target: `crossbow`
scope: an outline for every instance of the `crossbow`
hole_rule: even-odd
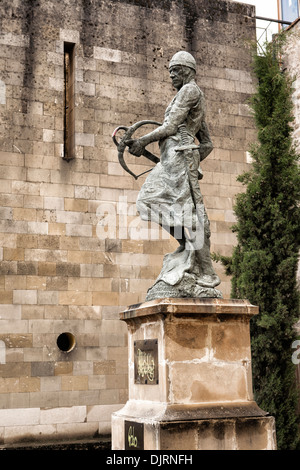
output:
[[[112,135],[113,141],[117,147],[118,153],[118,158],[119,162],[123,169],[136,179],[153,169],[147,170],[138,175],[129,169],[124,159],[124,152],[127,145],[126,141],[130,140],[133,134],[136,130],[142,126],[147,124],[151,124],[159,126],[162,124],[158,122],[150,120],[144,120],[136,123],[131,126],[120,126],[115,129]],[[148,159],[156,164],[160,161],[160,159],[147,150],[145,148],[142,155]],[[121,130],[125,131],[119,142],[115,135]]]

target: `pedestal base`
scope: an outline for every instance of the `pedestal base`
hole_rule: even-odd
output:
[[[200,450],[204,449],[251,450],[276,449],[275,420],[258,407],[253,398],[249,323],[252,316],[258,314],[258,308],[252,305],[246,300],[227,300],[218,298],[196,299],[164,298],[129,307],[121,316],[128,326],[129,372],[129,399],[125,406],[112,416],[112,450]]]
[[[181,413],[182,418],[178,420],[172,419],[172,409],[165,413],[165,417],[161,419],[150,416],[155,413],[150,404],[145,411],[143,404],[137,403],[128,404],[121,410],[112,416],[112,450],[119,450],[244,450],[276,450],[275,419],[270,416],[262,416],[263,412],[255,404],[251,407],[219,405],[214,407],[205,407],[187,410],[181,409],[173,410],[178,419]],[[140,410],[132,415],[126,414],[132,407]],[[257,416],[250,416],[256,412]],[[141,414],[146,415],[141,418]]]

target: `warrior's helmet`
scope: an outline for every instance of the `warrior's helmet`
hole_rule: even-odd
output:
[[[189,53],[185,51],[178,51],[172,58],[169,64],[169,69],[173,66],[178,65],[186,66],[196,71],[196,62],[193,56]]]

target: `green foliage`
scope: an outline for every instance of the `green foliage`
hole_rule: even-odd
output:
[[[246,186],[246,191],[238,195],[235,208],[237,222],[233,228],[237,236],[237,243],[231,259],[218,256],[215,257],[225,265],[227,274],[232,274],[232,298],[248,298],[252,303],[259,306],[260,314],[251,321],[251,331],[254,391],[255,399],[261,408],[275,416],[278,449],[295,450],[299,444],[299,435],[296,412],[298,397],[295,381],[295,367],[291,360],[292,352],[291,346],[296,337],[293,326],[299,318],[299,295],[296,283],[296,275],[300,242],[300,174],[297,154],[293,145],[292,135],[293,108],[291,99],[292,91],[292,81],[281,69],[277,43],[268,44],[264,55],[254,55],[254,68],[258,83],[257,91],[253,98],[252,103],[258,134],[258,143],[251,148],[253,163],[251,170],[238,178]]]

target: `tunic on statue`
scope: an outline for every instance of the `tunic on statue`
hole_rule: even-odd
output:
[[[137,209],[142,220],[151,220],[165,227],[196,227],[196,211],[192,210],[194,205],[185,160],[182,152],[177,152],[176,148],[180,146],[181,142],[180,132],[178,128],[180,124],[185,123],[187,128],[189,143],[193,143],[195,136],[201,127],[204,116],[204,95],[194,81],[182,87],[166,109],[164,121],[174,125],[175,133],[159,142],[161,157],[160,161],[147,178],[140,191],[137,201]],[[193,166],[198,170],[200,159],[199,151],[192,152]],[[202,204],[202,200],[197,202]]]
[[[150,300],[159,294],[155,293],[157,284],[167,286],[176,286],[176,292],[170,287],[169,296],[205,296],[205,288],[208,296],[218,296],[218,292],[213,288],[221,282],[213,269],[210,256],[210,228],[198,182],[200,163],[212,150],[212,145],[205,122],[205,107],[204,96],[194,79],[181,88],[166,109],[164,123],[174,128],[174,134],[159,141],[161,157],[159,162],[147,178],[140,191],[137,201],[137,209],[142,220],[155,222],[167,229],[183,230],[186,228],[196,235],[197,243],[186,240],[184,249],[180,247],[173,253],[167,254],[164,258],[162,271],[149,291],[146,300]],[[186,134],[186,144],[193,144],[196,136],[200,143],[199,149],[186,152],[176,150],[183,144],[179,126],[185,124]]]

